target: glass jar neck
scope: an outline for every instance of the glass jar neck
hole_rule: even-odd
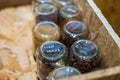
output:
[[[33,30],[35,35],[35,37],[44,37],[48,38],[54,35],[58,32],[59,28],[58,27],[55,23],[48,21],[43,21],[45,22],[41,22],[36,25]]]
[[[39,49],[40,51],[40,53],[39,53],[43,61],[50,62],[56,62],[64,57],[66,53],[66,48],[62,43],[55,41],[46,41],[48,42],[44,42]]]
[[[58,10],[57,9],[54,5],[47,3],[42,3],[44,4],[40,4],[36,6],[34,11],[35,11],[36,14],[43,15],[49,15],[54,13]]]
[[[78,21],[70,21],[66,23],[64,27],[64,30],[66,33],[75,37],[80,36],[82,36],[88,33],[88,29],[87,28],[82,22]]]
[[[52,0],[36,0],[36,2],[40,3],[38,4],[48,3],[52,3],[54,1]]]
[[[55,0],[55,2],[60,4],[64,6],[64,5],[71,4],[74,2],[71,0]]]
[[[80,73],[78,70],[72,67],[60,67],[62,68],[58,68],[54,70],[49,74],[48,79],[49,80],[57,80],[58,79],[70,77],[75,75],[79,75]]]
[[[98,53],[98,49],[96,45],[94,45],[96,44],[89,40],[79,40],[75,42],[74,42],[72,46],[71,47],[72,50],[74,55],[77,57],[82,59],[83,60],[87,60],[95,58],[95,57]]]
[[[79,9],[75,6],[73,5],[68,5],[66,6],[62,8],[61,7],[60,13],[63,18],[72,18],[79,15],[80,13]]]

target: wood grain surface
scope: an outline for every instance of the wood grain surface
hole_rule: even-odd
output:
[[[104,15],[112,26],[116,33],[120,36],[120,21],[119,23],[120,19],[120,4],[119,6],[120,0],[94,0],[97,5],[101,10]]]
[[[22,7],[10,8],[2,9],[0,12],[0,80],[36,80],[36,64],[33,58],[33,54],[35,54],[34,49],[32,37],[32,29],[34,26],[34,16],[32,12],[32,7],[30,6],[20,6]]]
[[[33,10],[32,6],[21,6],[19,7],[10,8],[2,9],[0,12],[0,80],[37,80],[36,73],[36,64],[33,58],[34,53],[35,54],[34,48],[33,44],[34,45],[32,37],[32,29],[35,25]],[[120,39],[114,31],[111,26],[104,17],[93,1],[94,0],[74,0],[75,4],[78,6],[81,11],[81,14],[83,18],[83,20],[82,20],[90,30],[91,38],[97,45],[99,49],[99,53],[101,62],[102,63],[100,67],[96,71],[90,72],[89,73],[76,76],[66,79],[62,79],[65,80],[120,80]]]
[[[21,5],[30,4],[31,2],[31,0],[0,0],[0,8],[7,7],[9,7]]]

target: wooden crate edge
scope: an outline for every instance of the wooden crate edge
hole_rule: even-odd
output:
[[[89,73],[76,76],[70,77],[71,78],[60,79],[63,80],[101,80],[101,78],[109,77],[113,75],[114,74],[115,75],[120,74],[120,66],[118,66],[116,67],[107,69],[96,71]],[[106,80],[108,79],[103,79]],[[95,74],[97,75],[94,75]]]
[[[120,38],[119,37],[115,32],[112,27],[107,20],[103,15],[102,13],[93,0],[87,0],[89,4],[92,8],[101,21],[104,25],[107,30],[114,40],[120,49]]]
[[[115,79],[113,79],[117,77],[117,79],[118,80],[120,79],[120,76],[117,75],[120,75],[120,66],[116,66],[116,67],[109,68],[101,70],[95,71],[96,72],[91,72],[87,74],[80,75],[69,78],[61,79],[64,80],[117,80]],[[118,36],[112,28],[112,27],[108,22],[101,12],[97,6],[94,2],[93,0],[84,0],[87,1],[90,6],[93,10],[102,23],[105,28],[110,35],[114,41],[115,42],[114,45],[116,45],[117,49],[118,52],[119,50],[119,52],[116,53],[120,54],[120,38]],[[100,78],[105,78],[103,79]],[[111,78],[112,76],[112,79]]]
[[[2,0],[4,1],[1,0],[0,3],[0,8],[12,7],[16,6],[23,5],[31,4],[31,0],[24,0],[18,1],[20,0],[13,1],[15,0],[9,0],[9,2],[6,1],[8,0]]]

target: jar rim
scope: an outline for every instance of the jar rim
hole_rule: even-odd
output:
[[[72,20],[68,22],[63,26],[63,28],[65,32],[71,35],[81,36],[87,33],[88,31],[88,29],[84,23],[80,21],[74,20]],[[67,28],[71,26],[68,26],[68,25],[73,23],[77,23],[81,25],[83,28],[84,26],[84,32],[80,33],[74,33],[68,30]]]
[[[39,3],[51,3],[53,1],[51,0],[35,0]]]
[[[36,34],[40,36],[44,36],[44,37],[48,38],[56,34],[59,29],[59,27],[57,26],[58,25],[51,21],[41,21],[43,22],[39,22],[33,29],[33,32],[35,32],[37,33]],[[54,28],[54,32],[53,32],[49,34],[45,34],[38,32],[35,31],[38,31],[36,30],[40,27],[44,27],[42,26],[46,25],[50,27],[53,27]],[[36,37],[36,36],[35,35],[35,37]]]
[[[65,70],[69,72],[71,69],[72,71],[70,72],[74,72],[75,70],[76,74],[75,75],[77,75],[81,74],[81,72],[75,68],[74,67],[66,66],[67,67],[62,67],[54,69],[52,72],[51,71],[48,77],[48,79],[54,78],[54,75],[57,73],[59,73],[59,71]],[[74,75],[73,75],[73,76],[74,76]]]
[[[72,0],[66,0],[68,1],[60,0],[54,0],[58,3],[61,3],[63,5],[69,4],[73,2]]]
[[[53,5],[49,3],[44,3],[42,4],[38,4],[34,9],[35,13],[41,15],[49,15],[55,13],[57,10],[57,8]],[[50,11],[48,12],[43,12],[38,9],[40,8],[45,9],[46,6],[48,10],[48,8],[53,10]]]
[[[76,6],[72,5],[68,5],[63,7],[60,9],[60,15],[64,18],[71,18],[76,16],[80,14],[80,12],[78,8]],[[70,12],[73,12],[71,15]],[[69,11],[68,13],[66,12]]]
[[[90,40],[86,40],[83,39],[76,41],[72,44],[71,49],[73,52],[73,53],[76,57],[80,57],[82,60],[86,60],[91,59],[97,56],[98,52],[98,48],[96,44],[92,41]],[[86,43],[82,45],[84,45],[89,44],[87,45],[91,45],[95,48],[95,52],[91,53],[93,54],[90,53],[86,55],[82,55],[82,52],[78,52],[80,53],[76,52],[75,48],[77,44],[78,47],[81,42],[82,44],[82,42]],[[81,45],[81,47],[82,47],[82,46]],[[87,53],[87,52],[86,51],[86,53]]]
[[[50,61],[55,62],[59,60],[64,56],[65,56],[66,50],[66,46],[63,44],[57,41],[47,41],[45,42],[39,47],[40,53],[39,53],[42,58],[48,61]],[[53,43],[58,44],[61,46],[62,46],[63,50],[62,54],[60,54],[55,57],[50,57],[45,55],[43,51],[43,48],[46,44],[50,44],[48,43],[52,43],[55,44]]]

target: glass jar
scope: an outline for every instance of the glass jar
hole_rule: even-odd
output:
[[[67,49],[64,44],[61,43],[57,41],[47,41],[41,45],[37,50],[37,73],[40,80],[46,80],[47,78],[47,77],[52,70],[59,67],[66,66],[67,64],[67,57],[68,53]]]
[[[79,8],[73,5],[68,5],[60,9],[60,14],[59,23],[63,25],[66,23],[68,23],[66,22],[72,19],[73,20],[79,20],[79,22],[82,18],[80,14],[80,12]]]
[[[58,26],[54,23],[50,21],[45,21],[38,23],[33,29],[33,36],[35,47],[36,48],[44,42],[50,40],[57,40],[55,41],[59,40],[60,36],[60,30]]]
[[[72,4],[70,5],[74,4],[73,1],[74,0],[54,0],[54,5],[59,9],[60,9],[65,6],[68,5]]]
[[[89,40],[79,40],[75,42],[74,42],[72,46],[71,45],[70,56],[70,65],[76,68],[82,72],[83,73],[91,71],[96,68],[98,67],[98,49],[95,43]]]
[[[42,3],[44,4],[40,4],[35,7],[34,12],[35,10],[36,19],[36,23],[38,23],[44,21],[51,21],[56,23],[57,25],[58,21],[58,12],[57,8],[53,5],[48,3]]]
[[[72,67],[62,67],[60,68],[55,69],[49,74],[48,79],[49,80],[56,80],[64,78],[72,77],[73,76],[81,74],[80,73],[78,70]]]
[[[68,48],[76,41],[82,39],[89,39],[90,35],[89,37],[89,30],[85,25],[85,24],[79,21],[70,21],[66,23],[63,28],[62,33],[62,41]]]

